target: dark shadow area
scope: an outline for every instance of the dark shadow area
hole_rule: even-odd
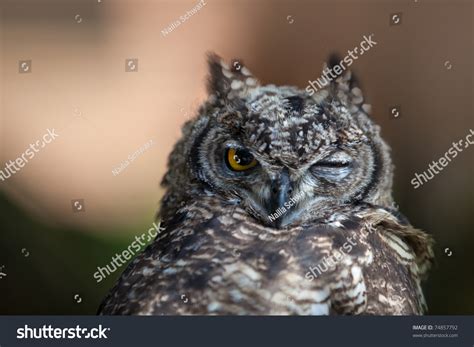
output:
[[[59,314],[95,314],[101,301],[125,267],[123,267],[98,284],[92,275],[97,270],[97,266],[103,266],[108,263],[115,252],[125,248],[129,240],[113,237],[107,238],[98,232],[96,237],[91,234],[72,229],[52,228],[35,221],[0,194],[0,266],[4,266],[2,271],[7,274],[0,279],[1,314]]]

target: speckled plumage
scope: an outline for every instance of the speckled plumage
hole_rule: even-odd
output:
[[[210,55],[209,98],[200,109],[197,116],[183,127],[183,136],[170,155],[169,167],[162,184],[167,190],[160,209],[160,217],[164,231],[128,267],[99,309],[100,314],[277,314],[319,315],[332,314],[422,314],[426,309],[420,282],[424,278],[432,260],[431,238],[425,233],[412,227],[394,206],[391,192],[393,171],[389,149],[380,136],[380,128],[368,117],[370,106],[363,103],[362,91],[354,85],[349,71],[312,96],[294,87],[261,86],[248,69],[239,63],[229,67],[218,56]],[[227,167],[223,158],[226,148],[245,148],[259,164],[247,172],[234,172]]]

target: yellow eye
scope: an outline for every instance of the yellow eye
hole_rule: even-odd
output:
[[[229,168],[234,171],[244,171],[252,168],[257,165],[257,162],[250,152],[244,149],[237,148],[228,148],[226,152],[226,162]]]

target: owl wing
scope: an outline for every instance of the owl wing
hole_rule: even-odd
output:
[[[374,246],[374,261],[376,265],[367,269],[367,277],[370,282],[369,290],[370,298],[367,313],[374,314],[390,314],[405,315],[422,314],[427,311],[427,307],[420,284],[426,277],[428,271],[432,265],[434,257],[432,248],[434,242],[430,235],[410,225],[404,216],[398,213],[396,215],[384,213],[380,215],[377,211],[368,216],[364,225],[368,239]]]
[[[366,312],[370,314],[381,314],[404,315],[423,314],[427,309],[420,282],[425,279],[427,273],[433,262],[434,256],[432,248],[433,240],[430,235],[412,226],[405,220],[392,215],[384,215],[382,219],[372,216],[372,222],[365,223],[365,227],[368,241],[374,245],[374,266],[367,267],[365,272],[368,284],[368,306]]]
[[[391,214],[372,211],[367,213],[342,218],[336,222],[325,225],[309,226],[301,233],[295,243],[295,253],[300,255],[298,259],[302,267],[306,272],[304,290],[313,292],[313,303],[310,310],[310,314],[362,314],[385,315],[406,315],[421,314],[427,310],[420,284],[431,264],[433,256],[431,247],[432,241],[428,235]]]

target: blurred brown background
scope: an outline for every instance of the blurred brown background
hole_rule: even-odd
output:
[[[60,137],[40,151],[20,172],[0,184],[0,266],[6,266],[8,276],[0,280],[0,313],[94,313],[100,300],[121,271],[97,285],[91,274],[151,226],[162,192],[159,182],[165,170],[167,156],[180,133],[180,128],[205,97],[206,52],[215,51],[226,59],[240,58],[263,83],[288,84],[305,88],[308,82],[320,76],[323,63],[330,53],[337,52],[343,55],[372,33],[377,45],[353,63],[351,68],[359,78],[366,98],[373,105],[373,118],[381,125],[385,139],[391,145],[396,166],[395,196],[402,211],[414,225],[432,233],[436,239],[437,264],[426,287],[431,314],[474,314],[473,160],[474,148],[466,149],[430,182],[415,190],[409,182],[416,172],[421,173],[474,127],[473,98],[473,1],[253,1],[207,0],[200,10],[166,36],[161,33],[200,1],[72,0],[0,0],[0,169],[20,155],[49,128],[55,128]],[[117,176],[111,172],[150,139],[155,144],[140,155]],[[31,60],[30,73],[19,73],[19,60]],[[74,212],[71,205],[74,199],[84,199],[84,212]],[[389,107],[400,106],[402,115],[396,120],[390,117]],[[139,59],[134,71],[126,72],[126,59]],[[401,12],[401,24],[390,26],[390,15]],[[84,298],[79,305],[73,298],[77,292]]]

